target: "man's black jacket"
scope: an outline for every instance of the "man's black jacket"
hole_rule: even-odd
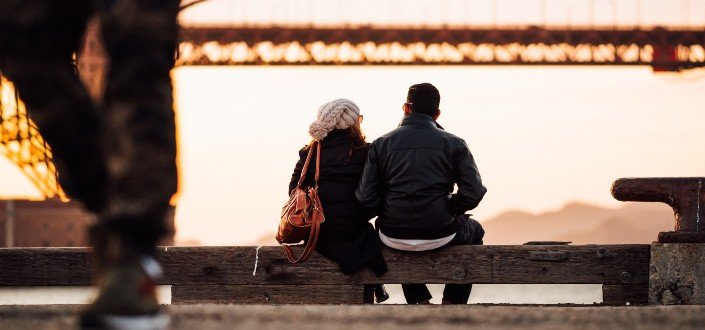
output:
[[[456,232],[457,228],[455,217],[477,206],[486,192],[474,160],[464,140],[445,131],[428,115],[412,113],[405,116],[398,128],[374,141],[371,145],[360,184],[356,192],[357,199],[366,207],[377,208],[379,215],[376,224],[386,236],[401,239],[430,239],[446,237]],[[455,183],[458,187],[457,193],[452,194]]]

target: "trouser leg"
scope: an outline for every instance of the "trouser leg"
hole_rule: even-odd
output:
[[[457,218],[459,227],[456,237],[448,245],[483,245],[484,230],[480,223],[466,215],[462,215]],[[466,304],[469,298],[473,284],[446,284],[443,294],[443,301],[453,304]]]
[[[452,304],[465,304],[468,302],[469,298],[472,288],[472,284],[446,284],[444,288],[443,295],[443,301],[446,301]]]
[[[49,144],[58,173],[58,179],[68,196],[82,201],[89,210],[96,212],[102,209],[105,197],[105,165],[101,146],[102,134],[102,124],[98,113],[85,89],[75,72],[71,58],[73,51],[77,49],[90,11],[89,0],[53,1],[2,0],[0,4],[0,26],[3,30],[0,37],[0,69],[14,84],[21,99],[25,104],[30,118],[37,126],[45,140]]]
[[[432,297],[426,285],[424,284],[402,284],[402,288],[407,304],[417,304],[420,302],[430,300]]]
[[[121,232],[124,239],[146,250],[152,249],[158,240],[166,231],[164,219],[169,208],[169,202],[177,187],[175,126],[170,71],[174,64],[174,56],[177,28],[176,17],[179,5],[179,0],[101,0],[98,4],[102,27],[102,32],[110,64],[104,99],[107,121],[106,149],[109,178],[107,207],[103,215],[104,224]]]

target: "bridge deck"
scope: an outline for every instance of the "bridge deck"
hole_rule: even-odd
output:
[[[659,28],[646,30],[594,29],[555,29],[535,27],[511,28],[451,28],[333,27],[327,28],[262,26],[258,27],[236,26],[185,26],[181,28],[178,65],[445,65],[651,65],[656,71],[685,69],[705,66],[705,41],[702,29],[679,30]]]

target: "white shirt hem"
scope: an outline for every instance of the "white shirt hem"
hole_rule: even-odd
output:
[[[399,239],[391,238],[385,235],[380,230],[379,236],[384,245],[394,249],[405,251],[415,251],[413,252],[432,250],[445,246],[453,240],[456,235],[455,232],[449,236],[437,239],[422,240],[420,239]]]

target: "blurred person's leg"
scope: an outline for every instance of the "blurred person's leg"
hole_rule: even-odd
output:
[[[177,28],[178,0],[97,0],[103,39],[110,63],[104,99],[106,131],[106,153],[108,177],[107,202],[99,224],[92,229],[91,238],[97,251],[104,261],[100,295],[84,316],[85,323],[105,321],[107,314],[145,316],[145,322],[164,322],[155,294],[156,279],[162,271],[153,256],[157,242],[167,231],[165,219],[170,207],[169,202],[177,187],[175,126],[170,71],[173,67]]]
[[[86,208],[94,212],[102,210],[105,199],[105,168],[102,147],[102,125],[99,115],[83,85],[76,74],[72,61],[72,54],[78,47],[90,10],[90,0],[53,1],[49,0],[1,0],[0,8],[0,71],[13,82],[21,99],[25,104],[29,115],[50,147],[60,183],[69,197],[83,202]]]
[[[447,246],[462,245],[483,245],[484,230],[480,223],[466,215],[462,215],[457,217],[459,228],[455,238]],[[446,284],[443,293],[442,304],[467,304],[472,288],[472,284]]]
[[[164,217],[169,208],[169,201],[176,188],[174,120],[169,72],[173,64],[178,0],[164,1],[96,1],[104,23],[104,36],[113,62],[105,98],[107,109],[97,112],[71,65],[71,56],[77,48],[91,10],[90,0],[1,0],[0,8],[0,68],[15,84],[33,119],[52,149],[60,180],[69,196],[83,201],[87,208],[99,214],[101,223],[91,229],[91,241],[97,256],[99,296],[84,314],[81,325],[93,328],[113,324],[112,328],[131,328],[144,325],[145,319],[153,329],[165,324],[163,318],[155,318],[159,311],[154,290],[160,268],[152,256],[156,243],[165,231]],[[122,316],[137,316],[142,318],[126,318]]]
[[[101,0],[99,8],[103,37],[110,64],[104,99],[106,115],[106,154],[109,178],[107,204],[102,217],[106,225],[117,230],[131,244],[145,252],[151,253],[157,242],[166,232],[165,217],[170,207],[169,202],[177,187],[175,126],[170,71],[173,67],[176,42],[179,0]]]

